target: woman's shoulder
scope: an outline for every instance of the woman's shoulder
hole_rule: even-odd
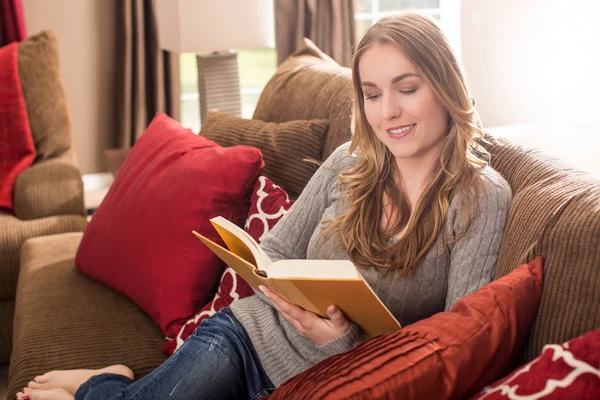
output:
[[[469,189],[469,194],[462,192],[456,192],[453,196],[449,210],[451,215],[455,215],[457,210],[463,209],[467,206],[466,202],[469,198],[469,205],[474,198],[474,194],[477,193],[478,200],[480,205],[487,204],[497,207],[505,208],[509,206],[512,199],[512,191],[510,185],[501,174],[489,166],[479,168],[479,190],[476,190],[474,183]]]
[[[322,165],[334,169],[345,169],[355,164],[357,159],[356,156],[350,153],[350,142],[346,142],[336,148]]]
[[[484,192],[487,198],[492,197],[507,199],[510,201],[512,198],[512,190],[507,180],[498,172],[490,166],[485,166],[480,169],[480,173],[483,185]]]

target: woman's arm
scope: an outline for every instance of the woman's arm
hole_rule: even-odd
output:
[[[332,154],[315,173],[292,207],[262,240],[261,246],[271,260],[276,261],[282,259],[302,259],[306,258],[308,244],[313,233],[322,219],[324,211],[331,203],[331,198],[336,194],[339,173],[351,162],[348,155],[349,144],[344,144],[336,149]]]
[[[449,311],[459,299],[474,292],[491,281],[494,275],[497,259],[512,198],[512,192],[507,182],[496,172],[487,167],[482,173],[484,191],[480,196],[479,212],[471,218],[470,225],[465,236],[453,245],[451,249],[450,264],[445,311]],[[464,230],[466,223],[466,217],[463,205],[453,204],[456,209],[456,216],[453,224],[454,234],[461,234]],[[453,203],[462,201],[457,196],[453,199]]]

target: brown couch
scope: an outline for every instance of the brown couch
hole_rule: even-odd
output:
[[[66,232],[83,231],[87,225],[84,208],[82,175],[74,160],[74,148],[70,117],[59,71],[57,40],[51,32],[44,32],[20,43],[18,47],[18,69],[31,131],[36,151],[35,163],[20,174],[15,184],[14,195],[15,214],[0,213],[0,364],[8,363],[12,345],[12,330],[17,280],[19,273],[19,255],[22,244],[29,238]]]
[[[534,151],[526,150],[507,141],[490,137],[486,145],[493,156],[492,165],[510,182],[514,195],[513,203],[499,257],[496,274],[498,278],[537,255],[545,257],[545,277],[543,297],[537,318],[519,359],[521,363],[536,356],[544,344],[562,342],[600,326],[600,182],[593,176],[573,169]],[[22,248],[14,327],[14,341],[9,374],[9,399],[35,375],[52,369],[79,368],[96,368],[115,363],[123,363],[131,367],[137,376],[145,375],[165,359],[161,351],[164,339],[159,327],[130,300],[81,274],[72,263],[82,233],[71,233],[29,239]],[[330,127],[322,159],[326,158],[335,147],[350,138],[351,86],[349,70],[340,66],[309,45],[282,64],[265,89],[253,117],[268,121],[285,121],[301,119],[329,119]]]

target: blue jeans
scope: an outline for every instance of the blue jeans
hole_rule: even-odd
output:
[[[121,375],[104,374],[93,377],[79,387],[75,395],[76,400],[172,399],[200,400],[205,399],[252,399],[272,394],[274,386],[264,371],[256,353],[245,330],[227,306],[208,319],[204,320],[196,330],[175,353],[153,372],[135,382]]]

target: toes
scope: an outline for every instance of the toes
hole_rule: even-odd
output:
[[[33,380],[34,382],[39,383],[44,383],[48,381],[48,377],[47,374],[43,374],[45,375],[40,375],[35,377]]]
[[[36,389],[41,387],[41,384],[35,381],[30,381],[27,386],[28,388],[32,388]]]

